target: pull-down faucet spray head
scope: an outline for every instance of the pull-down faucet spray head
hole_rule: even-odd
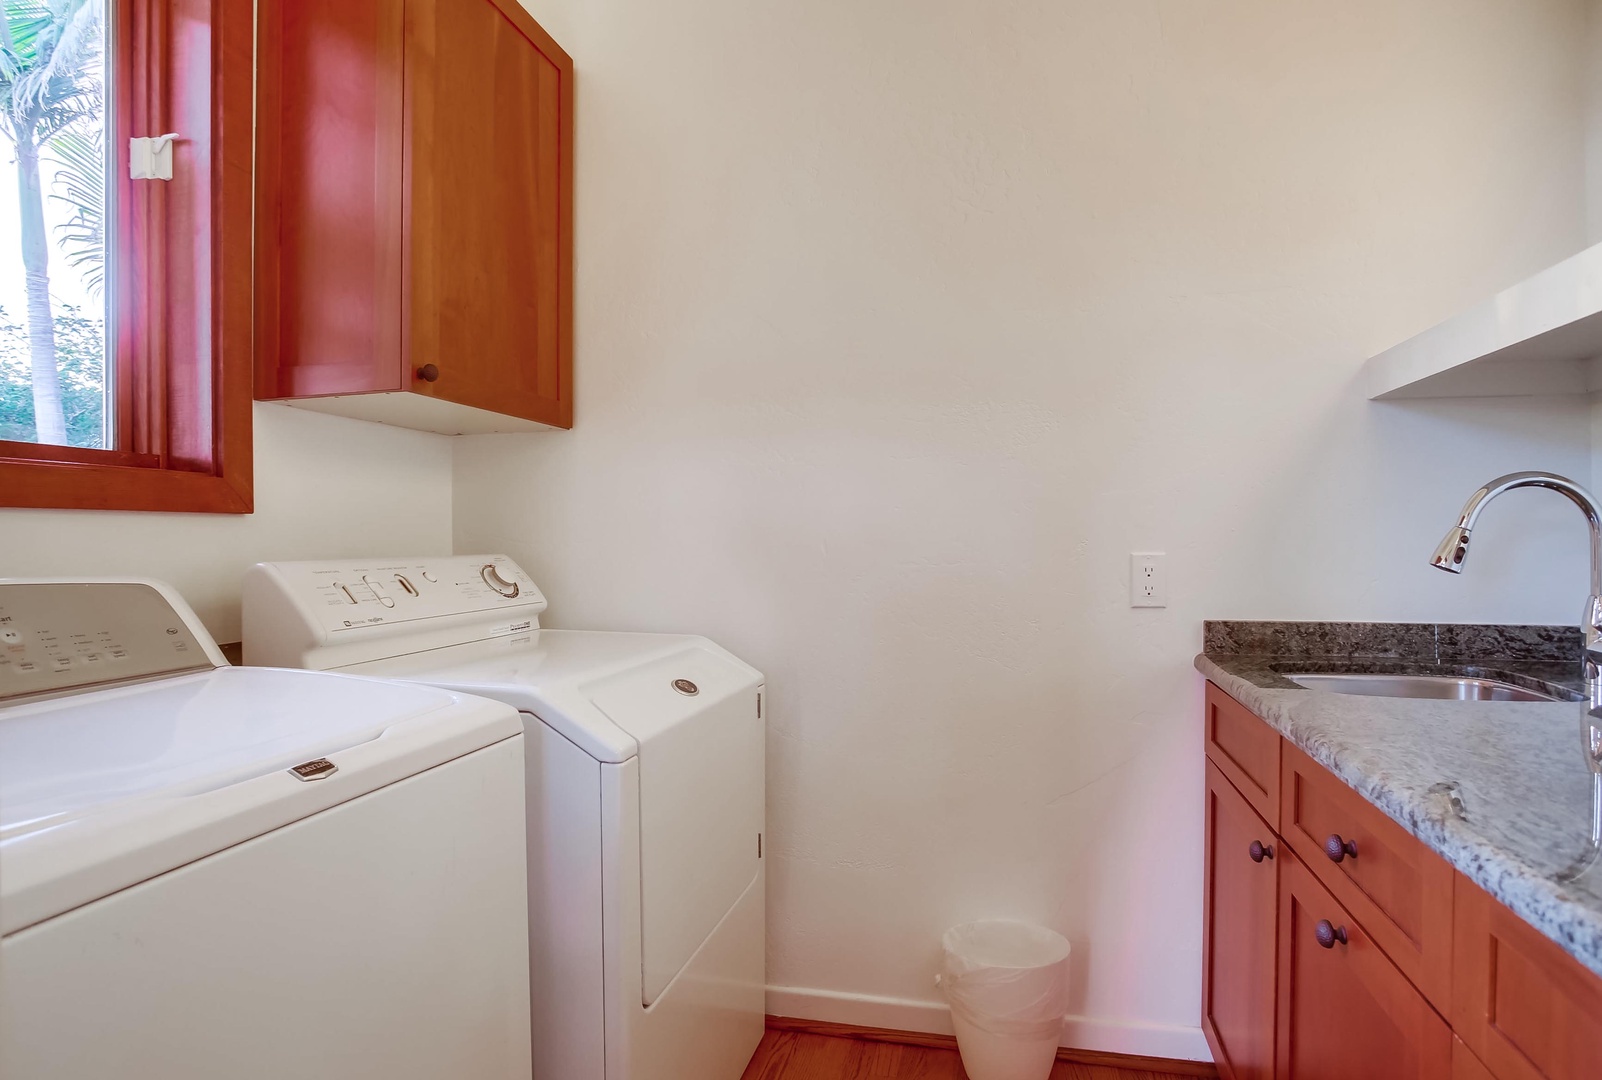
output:
[[[1431,559],[1431,566],[1455,574],[1460,573],[1467,554],[1472,530],[1484,506],[1498,495],[1517,488],[1538,487],[1556,491],[1577,505],[1586,516],[1590,532],[1590,574],[1591,588],[1581,622],[1585,650],[1584,665],[1589,697],[1593,704],[1602,704],[1602,507],[1591,493],[1574,482],[1558,475],[1535,472],[1520,472],[1499,477],[1474,492],[1465,505],[1458,522],[1436,549]]]
[[[1455,574],[1462,573],[1462,564],[1467,554],[1471,535],[1469,530],[1460,526],[1455,526],[1440,543],[1431,559],[1431,565],[1438,569]]]

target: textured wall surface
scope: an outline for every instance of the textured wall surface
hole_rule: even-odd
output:
[[[0,576],[124,574],[162,578],[175,584],[219,641],[238,641],[240,593],[244,570],[257,561],[401,552],[448,553],[451,542],[451,446],[448,438],[312,413],[280,405],[259,404],[254,408],[256,513],[249,516],[0,509]]]
[[[1602,243],[1602,0],[1586,0],[1586,14],[1585,117],[1587,244]]]
[[[455,448],[455,547],[510,552],[548,591],[553,626],[704,631],[769,673],[770,975],[774,1011],[913,1027],[945,1024],[932,982],[941,930],[973,916],[1012,915],[1056,926],[1075,942],[1074,1042],[1124,1051],[1199,1054],[1201,687],[1190,665],[1203,617],[1567,621],[1585,595],[1584,532],[1572,507],[1538,492],[1513,494],[1485,518],[1473,568],[1459,580],[1429,571],[1424,560],[1470,489],[1500,471],[1539,466],[1589,476],[1589,405],[1584,399],[1367,403],[1354,382],[1364,357],[1577,250],[1585,242],[1583,4],[1577,0],[1360,0],[1335,6],[1250,0],[749,3],[744,0],[528,0],[578,62],[578,419],[571,434],[466,439]],[[1167,551],[1172,604],[1164,611],[1127,608],[1128,552]]]

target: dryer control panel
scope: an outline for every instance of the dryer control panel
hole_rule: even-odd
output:
[[[261,563],[247,574],[244,592],[244,658],[248,664],[331,667],[378,658],[445,645],[529,631],[535,628],[547,602],[530,576],[506,555],[483,555]],[[336,647],[340,651],[315,662],[314,650]],[[385,641],[384,645],[354,647],[357,643]]]
[[[506,556],[423,558],[419,559],[367,560],[336,563],[301,562],[269,564],[278,570],[291,598],[332,634],[375,625],[489,611],[522,609],[534,604],[543,612],[546,602],[531,578]]]

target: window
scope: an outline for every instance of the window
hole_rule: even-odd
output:
[[[0,392],[0,505],[216,512],[251,511],[250,241],[253,0],[0,0]],[[171,179],[130,179],[130,139],[177,134],[171,145]]]

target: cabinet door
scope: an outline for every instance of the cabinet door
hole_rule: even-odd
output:
[[[1587,1080],[1602,1074],[1602,981],[1551,941],[1462,875],[1457,875],[1455,896],[1453,993],[1452,1020],[1457,1033],[1478,1058],[1503,1080]]]
[[[275,399],[404,390],[411,384],[401,358],[402,122],[403,12],[400,4],[381,0],[279,0],[259,6],[255,288],[255,396]]]
[[[1210,760],[1206,764],[1206,863],[1204,943],[1203,1028],[1223,1075],[1239,1080],[1273,1080],[1275,961],[1275,920],[1278,871],[1278,840],[1248,802]]]
[[[457,403],[568,428],[572,422],[572,61],[514,0],[407,0],[405,85],[406,199],[404,352],[413,373],[431,363],[438,371],[433,381],[414,379],[411,390]]]
[[[1288,851],[1280,852],[1278,1080],[1450,1080],[1452,1034],[1443,1020],[1317,879]]]

